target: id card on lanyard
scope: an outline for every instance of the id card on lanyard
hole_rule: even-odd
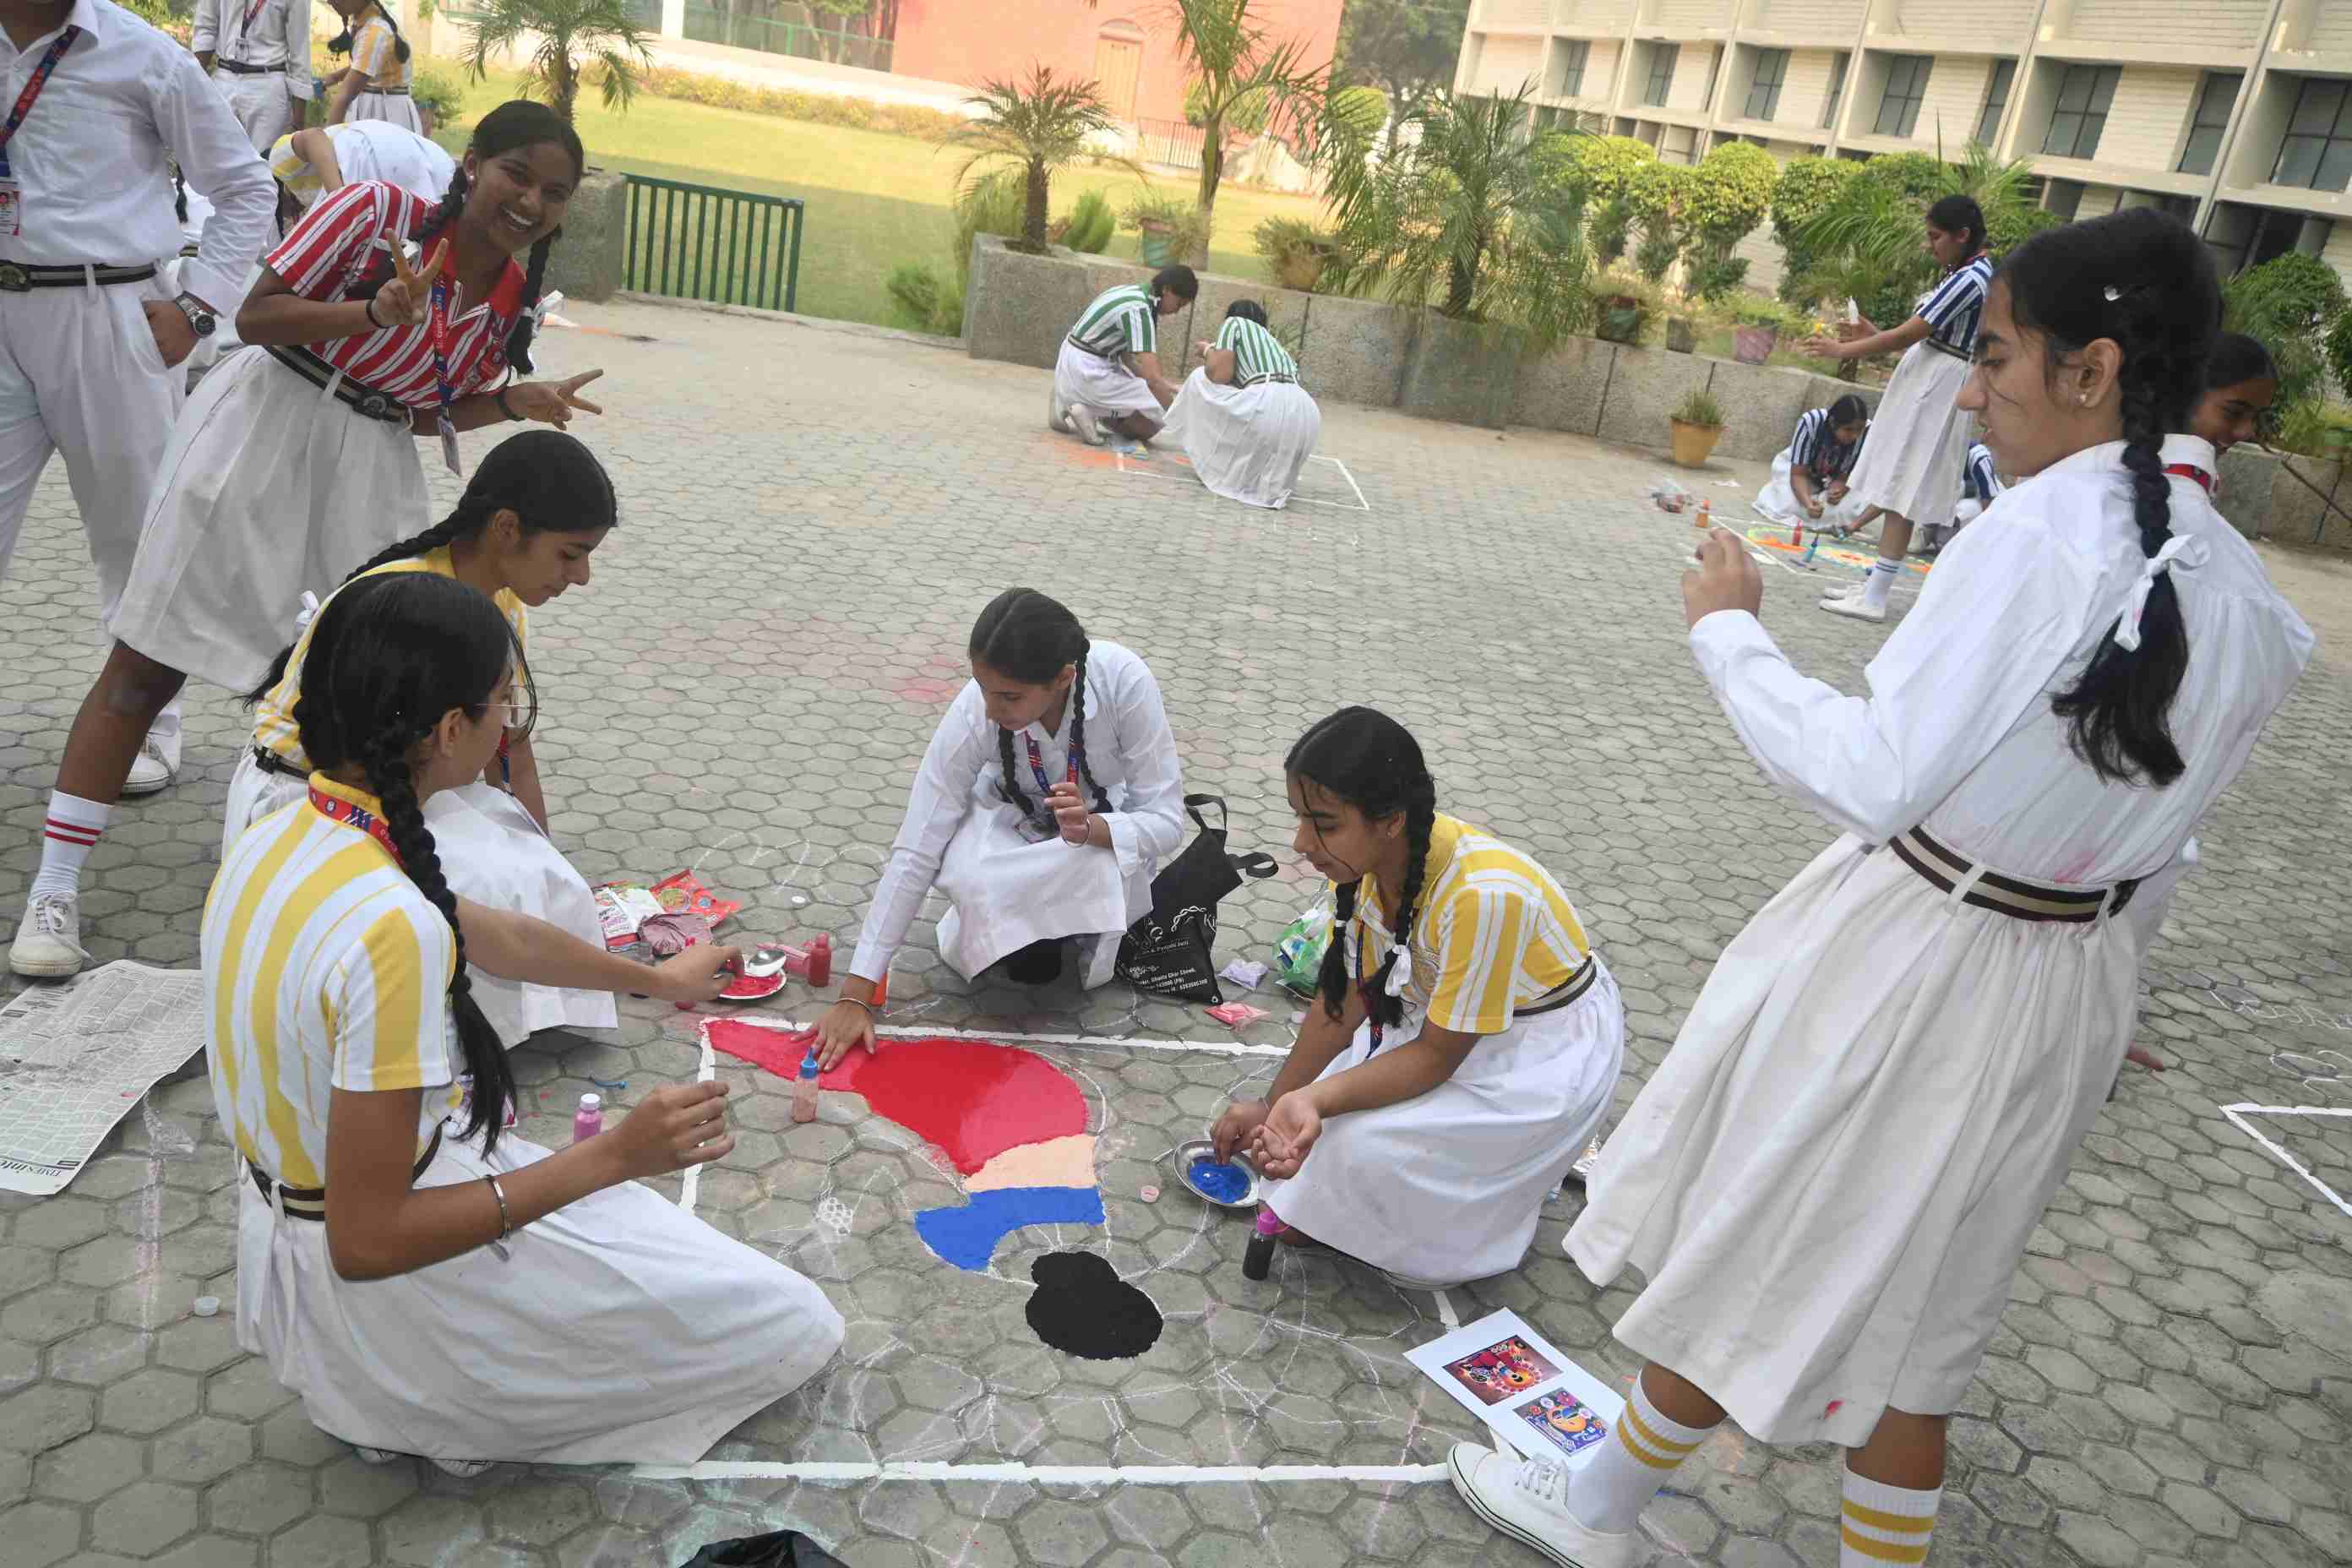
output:
[[[15,179],[6,152],[15,135],[31,111],[58,64],[79,36],[79,26],[68,25],[39,59],[4,124],[0,124],[0,236],[15,237],[22,234],[22,189]]]
[[[436,422],[444,461],[452,475],[463,478],[456,429],[450,409],[456,397],[447,358],[452,331],[448,318],[449,283],[446,277],[436,278],[432,289],[429,330],[436,374],[438,402]]]
[[[1024,731],[1024,736],[1028,762],[1042,796],[1050,796],[1055,786],[1046,773],[1039,746],[1034,736]],[[1066,782],[1075,784],[1079,782],[1082,753],[1074,744],[1066,763]],[[1041,800],[1039,814],[1032,821],[1049,834],[1059,831],[1053,813]]]

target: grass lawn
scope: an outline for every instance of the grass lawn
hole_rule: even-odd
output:
[[[807,205],[797,308],[805,314],[898,326],[884,283],[890,269],[903,262],[928,262],[947,272],[953,233],[951,201],[961,154],[907,137],[818,124],[644,96],[625,115],[609,112],[590,95],[583,96],[576,122],[593,162],[607,167],[682,182],[801,198]],[[1268,277],[1250,238],[1257,224],[1273,215],[1318,219],[1322,209],[1314,199],[1226,185],[1219,193],[1211,270],[1258,280]],[[1121,170],[1078,169],[1055,178],[1052,206],[1058,216],[1087,188],[1103,189],[1118,209],[1137,195],[1139,180]],[[467,85],[467,123],[514,93],[514,77],[495,72],[486,83]],[[1111,242],[1109,254],[1136,258],[1139,236],[1121,232]],[[1188,195],[1195,188],[1191,178],[1154,177],[1154,187]],[[441,133],[444,143],[461,151],[466,137],[461,132]],[[454,79],[461,74],[454,63],[430,62]]]

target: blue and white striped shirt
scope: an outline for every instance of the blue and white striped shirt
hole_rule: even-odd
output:
[[[1790,446],[1790,470],[1807,472],[1814,480],[1822,482],[1850,476],[1863,445],[1861,439],[1843,447],[1835,440],[1827,408],[1815,408],[1801,416]]]
[[[1994,270],[1990,258],[1980,255],[1954,270],[1920,302],[1916,313],[1928,321],[1932,329],[1930,339],[1966,359],[1972,357],[1985,297]]]
[[[1964,480],[1966,496],[1988,506],[2002,490],[1989,447],[1979,441],[1972,445],[1968,453]]]

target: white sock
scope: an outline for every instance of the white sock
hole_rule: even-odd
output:
[[[1885,1564],[1919,1564],[1926,1559],[1940,1502],[1941,1489],[1912,1490],[1872,1480],[1847,1469],[1843,1474],[1841,1568],[1885,1568]]]
[[[59,791],[52,793],[47,816],[40,865],[29,890],[31,897],[49,893],[76,893],[82,867],[108,824],[113,806],[79,798]]]
[[[180,734],[184,724],[183,697],[175,695],[159,713],[150,727],[149,734],[159,739]]]
[[[1631,1531],[1643,1510],[1711,1428],[1683,1426],[1660,1414],[1637,1378],[1612,1438],[1602,1444],[1591,1461],[1570,1477],[1569,1509],[1578,1521],[1592,1530],[1612,1533]]]
[[[1881,558],[1874,565],[1864,585],[1863,601],[1867,607],[1883,611],[1887,604],[1892,586],[1902,563]]]

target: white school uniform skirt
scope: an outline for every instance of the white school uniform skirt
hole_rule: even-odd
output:
[[[1244,388],[1213,382],[1201,368],[1194,370],[1166,413],[1165,432],[1181,446],[1202,484],[1218,496],[1268,509],[1286,506],[1305,463],[1316,448],[1321,426],[1319,409],[1309,394],[1294,383],[1260,382]]]
[[[478,783],[429,796],[422,813],[435,838],[446,881],[454,893],[485,906],[531,915],[601,949],[605,942],[590,887],[511,794]],[[616,1003],[611,993],[560,988],[499,978],[469,964],[472,994],[503,1043],[511,1048],[540,1030],[558,1027],[607,1029],[617,1026]],[[253,823],[306,796],[306,781],[260,768],[249,746],[240,757],[229,784],[221,847],[224,862],[238,837]]]
[[[352,1444],[432,1458],[569,1463],[695,1463],[727,1433],[822,1370],[842,1343],[844,1321],[816,1285],[634,1182],[593,1194],[515,1232],[503,1260],[489,1247],[393,1279],[356,1282],[339,1278],[329,1257],[325,1223],[283,1215],[240,1169],[236,1319],[239,1346],[261,1357],[318,1428]],[[456,1185],[520,1170],[550,1152],[507,1132],[493,1157],[456,1140],[452,1125],[416,1186]]]
[[[1566,1008],[1518,1018],[1503,1033],[1481,1037],[1447,1081],[1407,1102],[1328,1118],[1295,1178],[1265,1183],[1265,1200],[1285,1223],[1365,1263],[1420,1280],[1448,1284],[1497,1275],[1518,1266],[1533,1239],[1540,1210],[1600,1127],[1622,1068],[1626,1026],[1620,992],[1604,964],[1586,994]],[[1369,1023],[1319,1076],[1328,1078],[1370,1059]],[[1414,1037],[1423,1021],[1410,1013],[1399,1026],[1386,1031],[1388,1050]]]
[[[1970,371],[1969,363],[1919,342],[1906,352],[1885,390],[1850,480],[1849,500],[1860,508],[1879,507],[1919,525],[1948,521],[1965,489],[1965,465],[1974,416],[1957,408],[1957,397]]]
[[[1774,460],[1771,479],[1757,497],[1752,509],[1759,514],[1779,521],[1800,522],[1810,527],[1852,527],[1865,509],[1853,489],[1851,478],[1845,499],[1834,504],[1824,503],[1822,516],[1816,521],[1800,506],[1790,481],[1792,447],[1784,447]],[[1826,486],[1816,486],[1817,498]]]
[[[1055,401],[1065,407],[1082,405],[1108,417],[1140,414],[1157,422],[1164,419],[1167,412],[1149,385],[1119,361],[1102,357],[1078,346],[1066,338],[1061,345],[1055,372]]]
[[[1125,930],[1151,909],[1150,884],[1157,864],[1140,860],[1133,875],[1122,877],[1114,850],[1067,844],[1055,836],[1033,843],[1020,814],[1009,801],[972,805],[947,847],[935,885],[951,905],[937,930],[940,952],[967,981],[1000,960],[1037,942],[1070,937],[1082,939],[1083,984],[1090,990],[1110,980]]]
[[[308,591],[324,598],[351,571],[384,546],[430,526],[429,502],[415,441],[408,427],[363,416],[257,347],[245,347],[217,365],[193,392],[164,454],[128,586],[109,626],[114,637],[166,666],[236,691],[250,689],[267,673]]]
[[[411,92],[387,93],[376,90],[365,90],[353,95],[346,115],[348,121],[383,121],[421,134],[425,133],[423,121]]]
[[[1725,948],[1668,1056],[1606,1144],[1567,1249],[1591,1280],[1606,1285],[1630,1263],[1648,1283],[1613,1331],[1621,1342],[1704,1388],[1750,1434],[1768,1442],[1863,1444],[1886,1407],[1931,1415],[1955,1409],[1996,1329],[2028,1238],[2114,1082],[2131,1036],[2139,955],[2156,930],[2139,912],[2084,924],[2027,921],[1941,891],[1887,848],[1874,852],[1850,834],[1825,849]]]

